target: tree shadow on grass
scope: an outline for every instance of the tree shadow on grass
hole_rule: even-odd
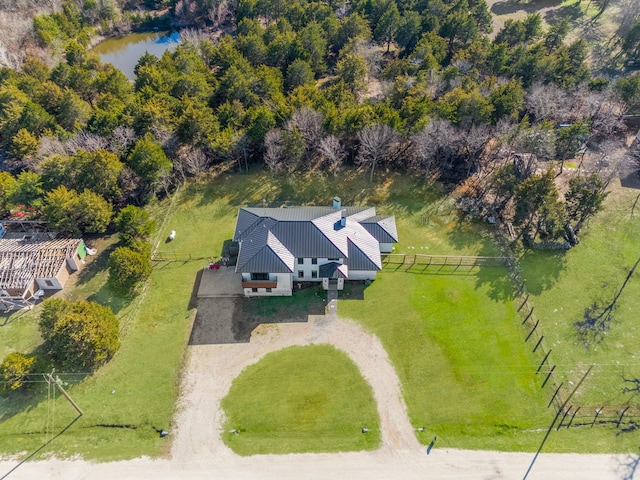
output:
[[[575,26],[584,17],[584,13],[581,9],[580,2],[576,2],[569,5],[565,5],[559,8],[547,11],[544,16],[544,20],[551,25],[561,22],[566,19],[570,24]]]
[[[522,273],[526,286],[528,292],[534,295],[539,295],[544,291],[552,288],[559,279],[562,271],[566,269],[566,255],[565,251],[542,251],[528,250],[522,256],[519,261],[523,271]]]
[[[43,402],[47,402],[47,389],[48,385],[44,376],[45,372],[51,372],[53,367],[50,359],[42,344],[27,354],[37,357],[37,366],[35,367],[38,373],[27,376],[23,387],[13,391],[0,389],[0,404],[2,408],[0,411],[0,423],[1,423],[21,413],[28,412],[36,408]],[[65,389],[70,385],[79,384],[92,374],[89,372],[67,373],[55,373],[54,370],[53,377],[62,381]],[[24,432],[27,433],[42,433],[40,432]]]
[[[502,1],[494,3],[491,7],[491,12],[496,15],[506,15],[515,13],[521,11],[528,13],[533,13],[546,8],[558,6],[562,3],[562,0],[543,0],[532,2],[525,2],[511,0],[507,1]]]
[[[117,296],[112,292],[107,283],[104,283],[99,290],[87,297],[87,301],[95,302],[108,307],[116,314],[117,314],[123,309],[130,305],[134,298],[125,298]]]
[[[433,199],[435,189],[425,181],[392,172],[375,177],[372,183],[355,168],[346,169],[338,176],[324,172],[313,172],[271,175],[262,168],[255,167],[248,173],[230,173],[224,170],[213,172],[207,181],[189,183],[186,187],[184,199],[197,199],[197,206],[203,207],[224,198],[224,204],[220,208],[232,208],[240,205],[273,207],[307,205],[330,206],[334,196],[340,196],[343,206],[373,206],[384,204],[394,211],[406,212],[410,214],[420,210]]]
[[[462,252],[472,246],[476,251],[476,255],[480,257],[502,257],[503,253],[498,248],[493,240],[494,233],[487,230],[484,224],[459,221],[448,234],[449,242]],[[488,295],[492,300],[501,301],[506,301],[514,299],[516,295],[515,288],[508,265],[499,259],[495,259],[474,268],[473,272],[476,278],[476,288],[488,288]]]

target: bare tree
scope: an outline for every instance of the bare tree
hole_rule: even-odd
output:
[[[114,130],[109,141],[109,145],[108,149],[112,152],[120,156],[124,156],[129,149],[134,145],[137,140],[137,137],[133,128],[129,127],[118,126]]]
[[[272,173],[277,173],[283,166],[284,159],[282,143],[282,134],[281,130],[276,128],[269,131],[266,133],[264,140],[265,149],[264,158],[266,164]]]
[[[533,115],[536,121],[549,120],[564,120],[568,115],[566,108],[568,101],[566,93],[561,89],[552,84],[535,83],[529,90],[525,96],[527,112]]]
[[[250,141],[246,133],[235,133],[233,141],[233,156],[237,159],[239,170],[241,171],[244,164],[245,171],[248,172],[248,161],[250,154]]]
[[[187,147],[180,150],[177,156],[177,159],[174,163],[175,169],[181,176],[184,182],[187,175],[198,176],[206,171],[210,164],[209,160],[203,150],[199,148]]]
[[[432,119],[424,129],[411,137],[412,143],[417,155],[420,166],[424,171],[426,176],[431,175],[433,168],[439,165],[441,169],[449,168],[457,154],[460,138],[460,133],[448,120]]]
[[[295,127],[300,131],[304,140],[307,152],[314,152],[323,135],[323,117],[322,113],[313,110],[306,106],[301,109],[295,111],[291,119],[288,123],[288,128]]]
[[[320,140],[318,147],[320,154],[328,164],[330,172],[338,172],[346,155],[345,149],[336,135],[330,135]]]
[[[100,150],[107,149],[108,145],[108,140],[102,136],[84,131],[80,131],[67,141],[67,148],[74,154],[79,150],[83,150],[89,152],[94,152]]]
[[[367,164],[371,166],[370,181],[372,181],[376,166],[387,157],[398,137],[396,132],[389,126],[382,124],[374,124],[365,127],[357,133],[357,137],[360,143],[357,158],[358,163],[363,165]]]
[[[473,125],[469,131],[461,135],[461,149],[464,154],[465,160],[467,164],[467,177],[471,175],[472,172],[478,170],[481,157],[486,146],[492,137],[492,132],[490,127],[485,124],[481,124],[477,125]]]

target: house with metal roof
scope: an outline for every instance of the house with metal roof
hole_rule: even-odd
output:
[[[0,225],[0,305],[7,311],[31,306],[46,293],[61,290],[72,273],[80,269],[84,262],[87,250],[82,239],[58,239],[54,232],[8,232]]]
[[[342,207],[340,199],[336,196],[332,207],[309,206],[276,208],[242,207],[239,211],[233,240],[239,244],[236,272],[242,273],[242,286],[246,296],[291,295],[295,284],[306,282],[321,282],[325,289],[342,289],[346,280],[375,280],[377,271],[382,268],[381,253],[390,252],[398,239],[395,218],[391,216],[378,216],[374,207]]]

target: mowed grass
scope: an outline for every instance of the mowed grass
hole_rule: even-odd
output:
[[[397,252],[414,253],[496,255],[490,234],[481,227],[458,220],[451,198],[413,178],[390,174],[371,183],[356,171],[347,170],[338,177],[318,175],[272,177],[263,171],[246,174],[215,173],[205,181],[189,183],[180,190],[174,202],[164,201],[150,208],[160,224],[157,238],[159,249],[174,255],[182,261],[157,264],[144,294],[130,302],[113,296],[106,285],[105,254],[80,274],[76,287],[64,294],[72,299],[88,298],[111,306],[119,315],[122,326],[122,347],[111,362],[89,376],[56,373],[69,384],[65,387],[86,414],[45,449],[43,455],[78,455],[97,460],[126,459],[142,455],[159,456],[167,452],[172,430],[171,421],[178,395],[180,374],[194,313],[194,284],[198,270],[221,254],[223,242],[231,238],[239,205],[315,204],[329,204],[333,195],[341,195],[344,205],[376,205],[380,214],[396,214],[401,237]],[[400,376],[413,425],[426,428],[421,439],[426,443],[437,433],[439,446],[535,450],[551,417],[545,407],[551,392],[540,392],[540,380],[531,373],[539,360],[526,349],[511,298],[511,287],[502,268],[450,272],[444,275],[384,271],[365,291],[365,300],[340,301],[340,315],[355,318],[381,338]],[[0,393],[0,455],[32,451],[67,425],[76,414],[57,393],[55,401],[47,401],[46,385],[41,382],[26,392]],[[38,348],[37,309],[0,319],[0,356],[12,351],[28,353]],[[625,451],[628,440],[598,436],[597,427],[581,435],[559,432],[547,442],[548,450]],[[554,258],[547,263],[543,281],[553,285],[558,267]],[[264,304],[257,314],[267,316],[282,306],[293,307],[286,301]],[[178,231],[174,242],[163,243],[170,230]],[[107,239],[100,250],[108,252],[115,240]],[[169,429],[170,437],[159,438],[158,429]],[[275,435],[264,441],[279,444],[282,440]],[[280,384],[272,382],[275,392]]]
[[[631,211],[638,194],[638,190],[621,188],[618,184],[605,202],[605,210],[596,216],[582,232],[578,246],[564,253],[535,252],[524,255],[521,261],[524,276],[548,347],[553,348],[552,359],[557,365],[561,380],[577,382],[591,363],[594,368],[582,387],[575,394],[575,404],[597,408],[602,406],[637,405],[640,398],[637,394],[623,392],[623,388],[633,386],[623,380],[640,377],[640,330],[638,326],[638,313],[640,309],[640,271],[636,271],[619,298],[618,307],[614,312],[614,319],[602,342],[585,341],[579,337],[574,323],[584,318],[584,310],[595,302],[602,306],[612,301],[632,266],[640,255],[640,217],[637,212],[632,216]]]
[[[267,355],[257,363],[246,368],[234,381],[228,394],[221,403],[227,418],[223,440],[232,450],[240,455],[301,453],[308,452],[334,452],[376,449],[380,443],[379,419],[371,387],[362,377],[357,367],[345,353],[328,344],[290,347]],[[365,435],[361,432],[365,427],[369,430]],[[237,435],[230,432],[237,429]]]
[[[438,445],[478,449],[534,450],[541,439],[534,432],[548,424],[552,418],[545,406],[552,392],[541,390],[542,379],[535,375],[537,358],[525,344],[523,331],[512,298],[512,290],[504,267],[492,267],[455,269],[451,267],[422,269],[389,265],[364,292],[364,300],[342,300],[339,305],[339,316],[355,319],[380,338],[399,375],[411,422],[415,428],[424,428],[424,432],[417,433],[419,440],[427,444],[437,435]],[[416,221],[409,232],[405,221],[398,222],[401,243],[397,247],[399,251],[416,251],[416,245],[429,246],[429,253],[469,255],[500,255],[487,235],[481,235],[482,227],[477,225],[463,225],[454,217],[443,223],[439,215],[420,225]],[[439,240],[431,245],[433,237]]]
[[[194,307],[192,296],[197,270],[203,267],[207,260],[164,263],[157,265],[143,294],[132,301],[114,297],[106,285],[105,255],[81,274],[74,289],[64,294],[71,299],[88,298],[111,306],[120,317],[122,346],[113,359],[92,375],[70,375],[58,370],[57,375],[68,384],[66,389],[85,413],[73,426],[48,446],[44,452],[59,455],[81,455],[87,458],[101,460],[125,459],[145,455],[157,456],[166,453],[170,438],[159,438],[158,429],[169,430],[179,389],[180,371],[191,326]],[[223,241],[231,237],[235,222],[235,206],[221,211],[220,204],[213,195],[206,197],[199,185],[182,189],[170,210],[170,201],[165,201],[152,208],[161,227],[156,237],[162,243],[172,228],[180,232],[169,248],[181,253],[186,251],[194,258],[218,257]],[[32,451],[65,427],[75,416],[75,412],[58,393],[55,401],[48,399],[46,384],[40,383],[25,392],[5,392],[0,395],[0,453],[8,454]],[[0,330],[0,354],[16,351],[30,353],[41,343],[36,326],[38,309],[26,313],[20,312],[12,315]],[[112,241],[105,241],[105,250],[110,248]],[[162,224],[168,211],[167,223]]]

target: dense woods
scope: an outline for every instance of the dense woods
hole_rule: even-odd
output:
[[[451,185],[467,185],[466,207],[472,212],[497,216],[520,227],[525,241],[566,239],[572,245],[585,216],[597,210],[607,179],[601,169],[585,169],[560,192],[553,179],[576,155],[584,157],[585,148],[608,155],[623,131],[622,114],[640,108],[640,76],[632,75],[613,82],[591,74],[587,65],[588,45],[584,39],[568,41],[569,24],[562,20],[545,29],[540,15],[534,13],[519,21],[509,21],[491,38],[491,15],[484,0],[358,0],[342,2],[240,0],[236,3],[209,0],[147,1],[143,5],[156,14],[123,15],[127,3],[108,0],[67,0],[60,12],[35,18],[34,37],[41,47],[61,52],[62,60],[52,67],[33,56],[26,56],[20,70],[0,69],[0,143],[8,172],[0,174],[0,202],[6,211],[48,219],[57,229],[71,233],[105,232],[121,208],[131,204],[140,206],[221,162],[232,162],[239,171],[260,164],[275,174],[303,172],[338,175],[344,165],[356,165],[371,176],[394,169]],[[138,60],[133,83],[111,65],[103,64],[87,47],[92,33],[155,20],[195,27],[184,31],[181,45],[159,58],[148,54]],[[589,210],[576,208],[576,197],[597,194]],[[625,40],[623,47],[629,56],[638,52],[634,42]],[[213,40],[212,29],[231,32]]]

